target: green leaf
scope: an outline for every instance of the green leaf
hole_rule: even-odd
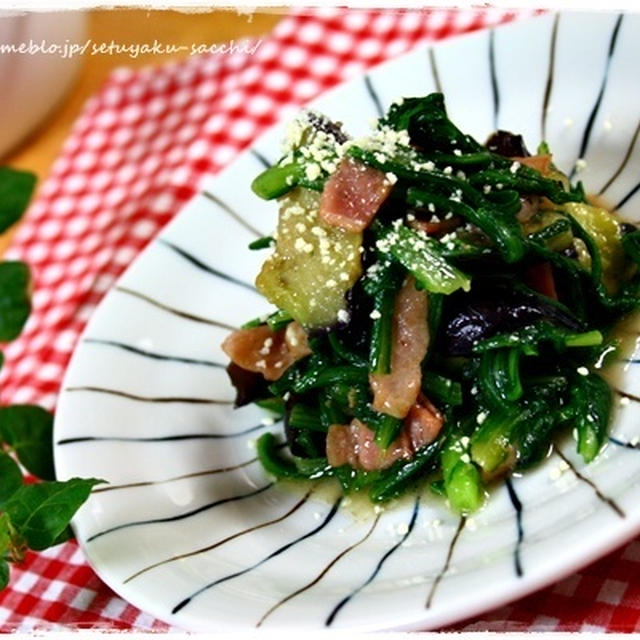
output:
[[[460,436],[456,435],[449,438],[441,454],[441,462],[443,474],[444,488],[447,497],[452,508],[459,513],[471,513],[479,509],[483,501],[484,495],[480,474],[477,467],[471,462],[466,448]]]
[[[33,192],[36,181],[36,176],[32,173],[13,169],[6,167],[0,167],[0,233],[2,233],[21,218],[27,206]]]
[[[472,152],[482,150],[481,146],[470,136],[465,134],[448,118],[443,94],[439,93],[432,93],[423,97],[404,98],[401,102],[392,104],[386,116],[379,120],[379,125],[387,125],[397,130],[408,129],[412,138],[412,142],[419,144],[421,148],[425,150],[451,151],[458,149],[464,152]]]
[[[524,395],[520,377],[520,350],[511,348],[502,348],[484,352],[481,357],[478,382],[487,401],[499,410],[505,403],[512,403],[517,401]]]
[[[76,537],[71,526],[68,525],[54,541],[51,546],[54,546],[65,542]]]
[[[575,422],[578,438],[578,451],[586,463],[591,462],[599,452],[605,442],[612,411],[612,392],[606,381],[592,373],[587,376],[576,375],[572,381],[570,405],[575,409]]]
[[[5,514],[0,515],[0,558],[4,558],[10,548],[11,544],[11,535],[9,517]]]
[[[10,574],[9,565],[7,561],[3,559],[0,559],[0,591],[7,587],[9,582]]]
[[[0,408],[0,434],[5,442],[13,449],[22,465],[32,474],[44,480],[51,480],[55,479],[52,442],[53,424],[53,416],[47,411],[41,407],[33,405],[14,405]]]
[[[471,436],[470,449],[471,459],[479,466],[487,477],[502,469],[503,465],[508,465],[513,453],[512,433],[520,420],[522,419],[520,406],[510,405],[505,403],[503,407],[490,412],[486,412],[485,418]]]
[[[421,477],[425,477],[434,470],[440,458],[439,454],[445,440],[441,437],[419,449],[412,460],[396,460],[391,466],[384,470],[374,479],[370,493],[370,497],[373,502],[383,502],[398,496],[413,482]]]
[[[30,548],[37,551],[45,549],[57,543],[75,513],[88,497],[93,486],[103,481],[96,479],[73,478],[63,482],[58,481],[24,485],[13,494],[3,506],[3,511],[10,519],[12,525],[18,534],[23,537]]]
[[[256,447],[258,457],[265,470],[272,475],[278,478],[301,478],[300,472],[292,461],[284,458],[278,454],[278,443],[274,435],[270,432],[266,432],[258,439]]]
[[[0,341],[4,342],[11,341],[19,335],[29,315],[31,307],[29,291],[30,281],[29,269],[25,263],[18,261],[5,261],[0,263]]]
[[[22,473],[16,462],[5,452],[0,450],[0,506],[22,486]],[[0,544],[1,546],[1,537]]]
[[[298,184],[303,174],[303,167],[295,162],[284,165],[276,165],[268,168],[256,177],[251,184],[252,191],[261,198],[266,200],[270,200],[282,196],[288,192]]]
[[[468,292],[471,285],[471,279],[443,257],[440,243],[432,238],[424,238],[408,227],[400,225],[396,228],[392,227],[388,228],[377,227],[380,231],[378,236],[381,250],[386,251],[412,274],[421,287],[432,293],[440,293],[448,295],[461,288]]]
[[[0,565],[5,562],[22,562],[26,548],[23,541],[13,528],[7,514],[3,514],[0,518]],[[0,566],[0,585],[2,582],[2,567]],[[5,587],[0,586],[0,590]]]

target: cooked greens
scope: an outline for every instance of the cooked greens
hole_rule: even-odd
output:
[[[302,478],[336,477],[345,491],[364,491],[377,503],[397,496],[425,478],[435,490],[444,490],[452,509],[466,514],[481,507],[488,483],[541,461],[561,434],[575,433],[578,453],[589,463],[605,443],[612,410],[612,392],[599,371],[604,355],[614,350],[613,324],[640,304],[640,231],[587,200],[582,184],[573,185],[555,166],[544,142],[532,157],[519,136],[500,130],[483,145],[458,129],[448,118],[441,93],[397,101],[364,139],[348,140],[341,127],[316,114],[304,114],[293,126],[282,161],[256,178],[252,187],[261,198],[280,198],[281,208],[274,249],[257,280],[258,289],[280,309],[266,321],[272,332],[256,352],[247,354],[245,334],[225,341],[224,349],[246,374],[238,385],[240,401],[279,407],[284,419],[287,452],[270,433],[258,441],[258,455],[266,470],[277,477]],[[281,355],[301,346],[286,336],[293,326],[304,329],[305,343],[286,369]],[[253,331],[262,326],[260,319],[241,331]],[[361,180],[351,180],[355,166],[361,169]],[[251,247],[273,246],[270,239]]]

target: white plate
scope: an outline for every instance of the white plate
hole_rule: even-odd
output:
[[[96,311],[71,361],[59,402],[55,428],[55,458],[59,477],[100,476],[111,484],[96,491],[74,521],[78,538],[95,571],[117,592],[138,607],[174,625],[193,630],[243,629],[257,626],[374,629],[425,629],[445,625],[504,603],[550,583],[626,541],[640,531],[640,451],[611,442],[594,463],[584,468],[570,441],[561,449],[567,464],[555,453],[540,467],[494,492],[488,505],[461,528],[461,521],[427,492],[379,515],[360,516],[313,491],[308,495],[272,485],[255,460],[254,439],[267,428],[256,408],[231,409],[233,393],[224,371],[225,359],[219,347],[229,326],[237,326],[269,308],[251,285],[265,254],[245,249],[252,239],[275,228],[275,205],[254,198],[248,184],[262,168],[260,157],[275,161],[283,127],[276,127],[211,182],[204,193],[197,195],[136,261]],[[314,104],[357,135],[396,97],[443,90],[452,120],[482,141],[496,127],[522,132],[530,149],[548,139],[560,167],[570,171],[580,157],[587,162],[579,176],[592,193],[600,193],[630,218],[640,219],[637,128],[640,116],[640,15],[573,14],[540,18],[455,39],[430,48],[420,48],[326,94]],[[620,442],[636,442],[640,433],[637,402],[619,406],[612,434]],[[640,393],[637,369],[630,360],[617,363],[617,385],[630,394]]]

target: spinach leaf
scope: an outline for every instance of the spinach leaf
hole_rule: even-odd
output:
[[[397,130],[408,129],[412,142],[424,150],[451,151],[458,149],[465,153],[471,153],[483,150],[480,144],[469,135],[463,133],[447,116],[443,93],[432,93],[424,97],[414,98],[406,98],[400,103],[395,103],[391,106],[387,115],[379,121],[381,125],[387,125]]]
[[[592,373],[586,376],[577,375],[572,379],[571,398],[571,407],[575,412],[575,425],[578,437],[578,451],[586,463],[593,460],[599,452],[606,438],[608,426],[611,417],[612,403],[612,393],[607,383],[597,375]]]

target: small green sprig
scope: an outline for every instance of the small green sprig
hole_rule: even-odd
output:
[[[58,544],[72,537],[70,522],[77,510],[87,499],[93,486],[102,481],[92,478],[74,478],[64,481],[56,481],[53,460],[53,417],[47,410],[35,405],[0,406],[0,591],[8,585],[10,578],[9,564],[22,562],[28,549],[39,551]],[[0,341],[8,342],[19,336],[28,318],[31,308],[31,280],[28,266],[20,261],[0,261]],[[5,231],[21,218],[31,197],[35,184],[35,175],[0,166],[0,233]],[[0,351],[0,368],[5,360]],[[26,480],[22,470],[33,477]]]

